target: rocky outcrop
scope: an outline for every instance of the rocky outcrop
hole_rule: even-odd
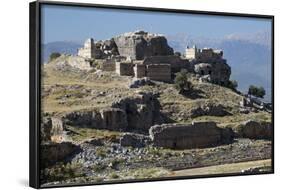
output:
[[[271,139],[272,137],[272,124],[268,122],[261,122],[250,120],[247,121],[243,123],[244,124],[239,125],[237,131],[236,131],[239,137],[249,138],[254,139]]]
[[[228,84],[231,73],[231,68],[227,63],[221,62],[216,62],[214,63],[201,63],[195,64],[194,69],[195,73],[200,75],[201,76],[208,76],[210,81],[207,82],[210,82],[221,85],[226,85]]]
[[[75,69],[83,70],[88,71],[92,69],[91,62],[87,61],[85,58],[77,56],[67,55],[61,55],[61,56],[54,60],[48,63],[47,66],[50,65],[55,66],[53,67],[57,70],[64,71]]]
[[[189,114],[191,118],[193,118],[201,116],[224,116],[231,115],[230,113],[226,111],[226,109],[223,105],[219,104],[218,105],[209,103],[204,105],[203,105],[196,108],[191,109]]]
[[[148,130],[152,125],[162,123],[163,121],[160,112],[160,104],[156,96],[150,93],[141,93],[131,97],[123,98],[114,102],[111,107],[93,111],[77,111],[66,114],[63,118],[64,122],[68,125],[79,127],[86,127],[100,129],[106,129],[119,131],[134,130],[138,130],[148,132]]]
[[[128,125],[127,122],[126,114],[123,110],[116,108],[106,108],[99,111],[96,110],[92,111],[78,111],[69,113],[64,116],[64,120],[66,124],[77,127],[87,127],[91,128],[102,129],[117,130],[117,131],[126,129]]]
[[[154,84],[149,78],[145,77],[141,78],[134,78],[129,85],[129,88],[136,88],[147,85],[154,85]]]
[[[111,107],[119,108],[125,111],[127,116],[128,129],[135,130],[148,131],[149,128],[153,125],[157,123],[162,123],[162,120],[160,112],[160,104],[156,96],[151,93],[139,93],[139,94],[133,97],[127,97],[113,103]]]
[[[109,109],[105,109],[101,110],[101,116],[103,123],[103,127],[101,128],[105,128],[111,130],[123,130],[127,129],[128,125],[127,120],[127,116],[124,110],[116,108],[107,108]]]
[[[80,151],[80,147],[70,142],[63,142],[61,143],[47,143],[41,144],[40,148],[41,154],[40,153],[41,159],[41,163],[43,167],[45,167],[57,163],[55,162],[63,161],[69,156]]]
[[[141,60],[145,58],[146,57],[160,55],[173,55],[173,49],[168,45],[167,40],[164,36],[155,34],[151,34],[147,32],[141,31],[135,31],[137,32],[126,33],[121,35],[114,38],[114,40],[118,48],[118,51],[121,56],[129,57],[132,59]]]
[[[229,128],[225,129],[217,127],[216,123],[212,122],[196,122],[198,123],[193,123],[189,125],[185,124],[170,124],[156,125],[150,128],[149,133],[153,143],[155,146],[174,149],[202,148],[215,146],[222,144],[228,144],[232,142],[234,137],[233,131]]]
[[[44,142],[50,142],[48,141],[57,142],[62,142],[64,139],[64,125],[61,119],[60,118],[52,117],[44,117],[42,118],[41,131],[41,141]]]
[[[127,133],[123,135],[120,139],[120,145],[123,146],[129,146],[139,148],[146,146],[150,141],[149,137],[148,137],[144,135],[131,133]]]

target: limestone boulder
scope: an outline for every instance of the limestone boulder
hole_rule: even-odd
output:
[[[233,131],[229,128],[225,129],[217,127],[216,122],[197,122],[188,125],[186,124],[165,124],[152,126],[149,131],[150,136],[154,145],[160,147],[175,149],[203,148],[208,147],[216,146],[222,144],[227,144],[232,142],[234,137]]]

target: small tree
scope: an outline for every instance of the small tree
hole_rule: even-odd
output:
[[[175,87],[178,91],[179,89],[179,93],[182,94],[183,94],[190,91],[191,89],[192,91],[193,86],[191,82],[190,83],[188,75],[187,70],[186,71],[185,69],[180,72],[176,74],[175,81],[174,79]]]
[[[228,83],[227,87],[233,90],[236,90],[238,86],[238,82],[235,80],[230,80]]]
[[[52,52],[54,53],[51,53],[49,57],[49,61],[51,61],[61,56],[61,54],[57,52]]]
[[[263,98],[265,94],[265,89],[261,86],[262,87],[253,86],[255,85],[250,85],[248,90],[248,94],[251,95],[255,96],[256,97]]]
[[[181,56],[181,53],[179,52],[175,52],[174,55],[179,56]]]

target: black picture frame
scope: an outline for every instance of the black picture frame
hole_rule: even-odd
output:
[[[47,186],[42,187],[40,183],[40,133],[40,117],[41,103],[40,99],[41,93],[41,59],[40,61],[41,53],[41,22],[40,24],[41,16],[41,9],[42,5],[70,6],[73,7],[89,7],[111,9],[127,10],[170,13],[185,13],[197,15],[233,16],[243,18],[256,18],[271,19],[271,72],[272,96],[271,94],[272,110],[272,149],[271,162],[272,169],[270,172],[243,174],[242,175],[274,174],[274,16],[272,15],[249,14],[243,13],[237,13],[219,12],[205,11],[161,8],[141,7],[124,6],[116,5],[95,4],[66,2],[46,1],[34,1],[29,4],[29,31],[29,52],[30,62],[29,69],[30,87],[29,91],[30,95],[29,102],[29,119],[30,123],[29,130],[29,183],[30,187],[37,188],[63,187],[74,186],[81,186],[92,185],[107,184],[128,183],[152,181],[175,180],[186,179],[219,177],[236,176],[241,176],[241,174],[225,174],[203,175],[184,177],[155,178],[151,179],[118,181],[110,182],[79,184],[63,185],[53,185],[46,187]]]

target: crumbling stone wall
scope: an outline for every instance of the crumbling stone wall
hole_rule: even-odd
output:
[[[133,69],[134,65],[132,63],[120,62],[116,62],[116,73],[120,75],[121,76],[132,76],[134,75],[134,71]]]
[[[102,61],[99,63],[102,71],[116,71],[116,63],[115,61],[110,59],[105,59],[107,60]]]
[[[79,49],[78,50],[78,56],[80,56],[84,58],[88,58],[90,59],[95,57],[95,47],[94,40],[91,38],[90,38],[86,40],[84,44],[84,47]]]
[[[181,58],[181,57],[174,55],[171,55],[167,56],[156,56],[148,57],[144,59],[143,64],[147,65],[156,64],[169,64],[171,67],[171,72],[173,73],[181,71],[181,69],[185,69],[189,71],[192,71],[192,67],[188,60],[184,59]]]
[[[152,80],[168,82],[172,81],[171,80],[171,66],[168,64],[153,64],[151,65],[147,65],[147,77]]]
[[[134,77],[139,78],[146,77],[146,66],[144,65],[136,64],[134,67]]]
[[[225,128],[225,129],[217,127],[216,122],[199,122],[186,125],[188,124],[169,124],[157,125],[153,126],[149,129],[149,133],[153,143],[156,146],[167,148],[176,149],[199,148],[211,147],[222,144],[227,144],[232,142],[234,137],[233,131],[229,128]]]

